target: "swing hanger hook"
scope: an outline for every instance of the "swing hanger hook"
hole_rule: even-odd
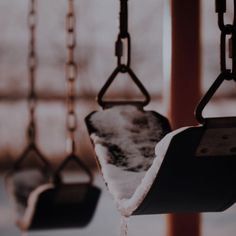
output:
[[[148,92],[144,86],[136,75],[130,67],[131,61],[131,37],[128,31],[128,0],[120,0],[120,30],[118,34],[117,40],[115,44],[115,54],[117,58],[117,66],[110,76],[108,78],[106,82],[99,92],[97,98],[98,103],[101,107],[106,108],[111,107],[115,105],[134,105],[142,109],[150,102],[150,96]],[[120,100],[118,101],[104,101],[104,96],[107,91],[112,83],[117,77],[118,73],[127,73],[131,79],[138,88],[143,95],[145,100],[141,101]]]
[[[221,32],[220,41],[220,64],[221,72],[214,82],[210,88],[201,100],[197,106],[195,113],[196,118],[200,124],[205,124],[207,119],[203,117],[203,111],[206,106],[212,98],[217,91],[221,85],[225,80],[229,81],[234,80],[236,83],[236,0],[234,0],[234,18],[231,24],[225,24],[224,17],[225,12],[226,14],[226,0],[216,0],[216,12],[218,15],[218,25]],[[227,67],[227,60],[226,45],[227,45],[226,41],[228,36],[230,36],[228,43],[229,53],[229,57],[232,61],[232,67],[230,68]]]
[[[76,92],[77,70],[77,64],[75,59],[76,39],[76,15],[74,5],[74,0],[68,0],[68,8],[66,16],[66,39],[67,59],[65,67],[65,74],[67,85],[67,106],[66,127],[67,131],[66,148],[67,155],[65,159],[59,166],[54,175],[54,181],[59,184],[62,183],[61,174],[69,162],[74,161],[81,170],[86,174],[89,178],[88,184],[92,184],[93,180],[93,174],[84,162],[80,158],[76,153],[77,152],[76,147],[77,140],[76,137],[77,126],[78,120],[76,110]]]
[[[117,40],[115,44],[115,54],[117,58],[117,66],[120,70],[120,72],[125,73],[126,73],[128,68],[130,68],[131,56],[131,39],[130,35],[128,31],[128,0],[120,0],[120,5],[119,24],[119,33],[117,37]]]

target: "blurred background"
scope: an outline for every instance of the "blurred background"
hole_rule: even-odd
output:
[[[26,128],[28,123],[27,100],[28,81],[27,73],[28,34],[27,20],[28,0],[0,0],[0,7],[0,147],[0,167],[2,176],[20,154],[26,145]],[[43,153],[56,165],[65,157],[65,140],[66,130],[65,126],[66,108],[65,100],[66,86],[64,67],[66,58],[65,37],[66,0],[39,0],[38,6],[37,47],[39,63],[36,86],[39,99],[37,111],[38,144]],[[87,132],[83,122],[84,117],[94,110],[99,109],[95,99],[97,93],[115,67],[114,46],[118,30],[118,22],[119,2],[114,0],[79,0],[75,1],[77,17],[77,42],[76,57],[79,67],[79,73],[77,85],[77,112],[79,117],[78,148],[80,156],[96,171],[96,165],[93,158],[93,153]],[[165,115],[167,110],[162,99],[165,80],[163,78],[163,30],[166,26],[163,21],[164,7],[166,0],[130,0],[130,6],[129,27],[132,38],[132,67],[151,95],[152,101],[149,108],[156,110]],[[203,94],[219,73],[219,40],[220,32],[217,26],[217,18],[215,11],[214,1],[202,1],[201,11],[202,59],[201,81]],[[119,216],[110,195],[106,191],[101,178],[97,176],[96,183],[104,189],[96,214],[92,223],[88,228],[81,230],[32,233],[32,235],[79,235],[119,235]],[[236,236],[236,206],[224,213],[203,215],[202,236]],[[230,83],[226,82],[209,105],[206,112],[209,115],[233,115],[235,108],[236,88]],[[141,216],[132,218],[130,224],[130,235],[165,235],[165,229],[164,216]],[[20,233],[14,225],[2,178],[0,185],[0,236],[20,235]],[[110,95],[122,94],[126,96],[135,96],[136,92],[131,86],[127,86],[126,81],[120,81]],[[231,19],[232,11],[229,3],[227,18]]]

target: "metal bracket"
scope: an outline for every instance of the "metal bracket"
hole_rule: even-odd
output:
[[[196,152],[196,156],[199,157],[216,157],[223,156],[221,157],[231,156],[235,156],[236,154],[236,125],[232,121],[236,118],[232,118],[228,117],[230,118],[216,118],[208,119],[208,121],[206,125],[206,129],[203,135],[199,145]]]

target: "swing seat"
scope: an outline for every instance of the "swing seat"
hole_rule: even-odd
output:
[[[129,199],[151,165],[155,156],[155,146],[170,130],[170,126],[168,120],[161,115],[153,111],[145,111],[133,105],[117,105],[107,109],[91,113],[85,120],[92,142],[94,145],[98,163],[108,186],[120,208],[123,204],[124,199]],[[130,201],[125,208],[121,210],[123,215],[129,215],[134,208]]]
[[[47,184],[41,186],[34,191],[31,195],[29,199],[29,207],[26,212],[23,220],[18,223],[22,230],[45,230],[65,228],[85,227],[91,220],[94,214],[99,197],[101,191],[96,187],[89,184],[63,184],[59,185]]]
[[[170,126],[168,120],[161,115],[153,111],[144,111],[132,105],[124,105],[120,106],[116,105],[114,107],[101,111],[91,113],[85,120],[89,133],[93,143],[97,143],[107,147],[110,158],[109,162],[125,170],[130,171],[137,172],[148,169],[153,161],[155,145],[159,141],[170,131]]]
[[[21,222],[25,215],[28,209],[29,205],[28,205],[31,194],[36,190],[42,186],[46,185],[50,183],[51,173],[52,169],[50,164],[38,148],[34,142],[30,142],[23,152],[14,164],[13,168],[8,172],[5,178],[5,183],[6,189],[9,194],[11,201],[16,213],[16,221]],[[38,165],[33,167],[27,166],[27,159],[38,161]]]
[[[133,163],[124,156],[119,161],[114,161],[116,149],[109,148],[109,139],[111,143],[112,138],[105,140],[103,134],[97,130],[98,127],[91,126],[92,122],[91,114],[87,119],[87,123],[94,146],[97,158],[105,181],[122,215],[128,216],[132,215],[172,213],[203,212],[216,212],[225,210],[235,202],[236,198],[235,188],[236,176],[236,155],[234,147],[236,136],[236,118],[224,119],[208,119],[207,125],[195,127],[182,128],[174,131],[168,134],[156,145],[155,152],[156,157],[151,159],[150,167],[146,168],[134,169],[127,168],[120,164],[124,162]],[[216,140],[211,141],[213,137],[219,137],[218,143]],[[226,137],[227,131],[231,136],[228,140]],[[106,130],[112,130],[112,124]],[[129,143],[127,148],[132,148]],[[109,122],[103,122],[108,126]],[[157,131],[153,129],[154,134]],[[142,134],[142,130],[140,130],[140,135]],[[143,167],[145,162],[143,159]]]
[[[93,175],[84,163],[74,154],[69,154],[53,174],[53,182],[41,186],[31,193],[28,202],[28,207],[23,218],[19,223],[20,228],[23,230],[48,230],[53,229],[74,228],[87,226],[93,217],[100,195],[100,189],[92,185],[93,179]],[[68,163],[73,161],[80,167],[89,178],[89,181],[82,183],[65,183],[62,179],[62,172],[68,164]]]

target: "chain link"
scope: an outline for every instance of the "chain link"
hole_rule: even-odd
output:
[[[74,1],[72,0],[68,0],[68,11],[66,17],[66,27],[67,35],[66,39],[67,51],[66,74],[67,84],[67,130],[68,134],[67,145],[67,152],[70,154],[75,154],[76,151],[75,132],[77,128],[77,124],[76,105],[76,87],[77,69],[77,65],[74,58],[74,53],[76,46],[76,21],[74,9]]]
[[[221,72],[227,74],[226,79],[230,80],[234,79],[236,82],[236,0],[234,0],[234,14],[232,22],[232,24],[225,24],[225,20],[226,6],[226,0],[216,0],[216,11],[218,14],[218,24],[219,28],[221,31],[220,54],[221,62],[220,61],[221,67]],[[229,37],[228,42],[229,54],[228,54],[232,61],[232,65],[230,69],[227,66],[227,57],[226,48],[227,37]]]
[[[36,0],[30,0],[29,3],[28,21],[29,35],[29,39],[28,60],[28,65],[29,83],[28,104],[30,115],[30,121],[28,129],[28,138],[30,142],[35,142],[36,133],[35,116],[35,112],[37,100],[35,88],[35,81],[37,65],[36,41],[36,29],[37,21],[36,4]]]

